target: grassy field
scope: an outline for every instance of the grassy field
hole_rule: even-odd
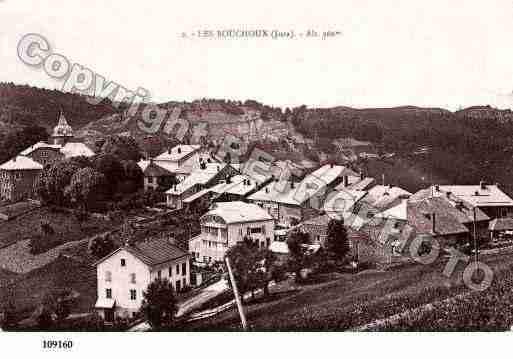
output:
[[[311,331],[322,330],[351,330],[363,325],[440,299],[452,297],[468,291],[462,281],[463,266],[459,266],[449,279],[442,274],[446,262],[442,261],[430,265],[410,265],[383,272],[367,271],[354,275],[342,274],[340,278],[317,284],[299,286],[297,291],[271,302],[252,303],[246,307],[247,320],[253,330],[276,330],[280,331],[301,330]],[[237,311],[231,310],[206,320],[191,323],[187,329],[192,330],[241,330]],[[504,270],[513,265],[513,259],[506,255],[490,255],[481,259],[495,271]],[[279,288],[273,288],[272,292],[283,290],[291,291],[295,285],[290,283]]]
[[[60,212],[50,211],[47,206],[31,212],[25,215],[9,221],[1,223],[0,240],[0,248],[8,246],[22,240],[30,239],[40,234],[41,230],[40,226],[42,222],[49,222],[55,232],[53,236],[62,238],[64,242],[76,241],[85,237],[91,235],[105,231],[111,228],[115,223],[95,218],[91,218],[81,224],[76,219],[73,215],[67,212]]]
[[[79,262],[62,256],[47,265],[23,275],[17,276],[16,280],[9,290],[4,286],[0,288],[3,294],[0,298],[0,308],[7,299],[7,292],[14,297],[16,307],[22,317],[30,315],[40,303],[45,294],[55,290],[69,288],[80,294],[73,306],[72,313],[78,313],[89,312],[94,305],[96,298],[96,271],[94,267]]]

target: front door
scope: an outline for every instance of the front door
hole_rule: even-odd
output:
[[[114,322],[114,310],[112,309],[104,309],[104,314],[106,323],[107,322]]]

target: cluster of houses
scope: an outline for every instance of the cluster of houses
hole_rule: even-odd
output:
[[[0,200],[14,202],[32,198],[35,198],[35,181],[43,169],[44,166],[60,159],[82,156],[90,157],[94,155],[93,151],[83,143],[75,140],[72,127],[68,123],[63,113],[61,111],[58,122],[51,135],[49,142],[39,142],[23,150],[19,154],[8,161],[0,165]]]
[[[191,145],[179,145],[152,159],[139,162],[145,177],[145,188],[165,190],[168,207],[181,211],[202,199],[210,203],[209,210],[200,217],[200,233],[189,239],[188,254],[159,238],[155,246],[164,246],[170,250],[148,251],[141,255],[138,248],[120,250],[98,262],[98,298],[97,307],[108,319],[113,315],[132,315],[138,310],[143,290],[153,278],[169,277],[177,291],[194,284],[191,263],[198,267],[223,261],[226,251],[235,244],[249,238],[262,248],[268,248],[279,255],[287,255],[288,249],[285,241],[290,230],[299,230],[308,233],[313,246],[322,246],[327,238],[328,224],[332,218],[343,218],[347,229],[351,253],[360,262],[371,262],[375,264],[389,264],[402,257],[402,249],[412,234],[428,234],[447,246],[456,246],[475,237],[482,239],[495,239],[504,233],[513,230],[513,200],[497,186],[482,182],[476,185],[434,185],[414,193],[393,185],[377,184],[375,180],[346,166],[326,164],[303,176],[281,176],[272,169],[268,176],[260,174],[257,180],[244,171],[244,165],[235,166],[218,160],[199,146]],[[152,247],[152,239],[142,246]],[[135,274],[138,282],[132,281]]]
[[[359,262],[389,264],[402,257],[403,246],[413,235],[428,234],[445,246],[457,246],[472,239],[495,240],[513,232],[513,200],[496,185],[483,182],[473,185],[433,185],[414,193],[393,185],[377,184],[375,179],[348,167],[331,163],[325,164],[305,175],[300,167],[288,161],[272,164],[267,172],[260,172],[257,177],[245,170],[246,165],[225,163],[201,146],[181,144],[168,149],[158,156],[138,163],[144,175],[144,189],[165,191],[167,207],[180,211],[196,205],[200,201],[209,205],[208,211],[200,216],[200,233],[188,239],[188,251],[178,248],[172,238],[152,238],[120,248],[97,262],[98,297],[95,307],[106,320],[136,315],[140,307],[144,291],[150,282],[157,278],[169,279],[175,290],[179,292],[195,284],[194,268],[203,267],[223,261],[226,251],[235,244],[246,239],[252,239],[260,248],[267,248],[281,255],[287,255],[286,234],[292,230],[299,230],[309,234],[312,245],[320,247],[326,241],[329,221],[334,218],[343,219],[348,232],[351,254]],[[49,142],[38,142],[0,166],[0,196],[2,200],[17,201],[33,196],[35,180],[45,165],[61,158],[95,155],[87,146],[74,140],[73,131],[62,113]]]

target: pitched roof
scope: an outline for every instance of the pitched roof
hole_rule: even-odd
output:
[[[196,151],[200,150],[201,146],[199,145],[186,145],[180,144],[164,152],[154,159],[163,161],[176,162],[191,154]]]
[[[245,195],[257,188],[257,184],[256,181],[247,176],[243,175],[236,175],[230,178],[230,183],[226,183],[226,180],[210,188],[210,190],[216,193],[221,194],[226,193],[240,195]]]
[[[72,137],[73,136],[73,132],[72,128],[68,123],[62,111],[61,111],[59,116],[58,125],[54,127],[52,135],[57,137],[62,136]]]
[[[411,202],[422,200],[428,198],[434,197],[441,198],[448,202],[460,212],[463,216],[459,215],[458,217],[461,223],[468,223],[474,221],[474,210],[475,212],[475,220],[479,222],[480,221],[486,221],[490,219],[479,207],[473,205],[469,202],[455,195],[451,192],[445,192],[440,189],[437,190],[434,186],[421,190],[412,195],[408,200]]]
[[[393,186],[377,185],[368,190],[367,195],[361,200],[367,203],[372,207],[378,210],[385,210],[390,208],[396,205],[400,204],[401,200],[409,197],[411,193],[399,187]]]
[[[49,148],[59,150],[61,149],[61,145],[49,144],[45,142],[41,141],[33,145],[20,152],[20,155],[27,156],[29,155],[36,150],[40,148]]]
[[[337,179],[345,175],[357,175],[351,170],[345,166],[329,165],[324,165],[306,176],[301,182],[297,183],[290,181],[284,181],[272,182],[257,192],[247,198],[251,200],[264,201],[294,205],[299,206],[309,199],[320,193],[325,194],[326,187],[332,184]]]
[[[68,158],[82,156],[89,157],[94,156],[95,153],[86,145],[84,143],[78,142],[68,142],[61,148],[60,152],[64,154],[65,158]]]
[[[400,203],[397,205],[386,210],[376,215],[382,218],[393,218],[407,221],[407,204],[408,200],[406,199],[402,199]]]
[[[195,170],[181,182],[166,191],[166,194],[179,195],[196,185],[199,184],[205,185],[223,170],[228,164],[223,163],[219,164],[215,163],[207,163],[205,169],[199,169]]]
[[[507,195],[496,185],[489,185],[487,184],[482,187],[479,185],[438,185],[439,191],[434,190],[435,195],[442,195],[443,193],[450,192],[456,196],[468,202],[472,205],[481,207],[500,206],[513,206],[513,199]]]
[[[496,218],[489,222],[489,230],[494,231],[498,231],[513,230],[513,218]]]
[[[350,182],[350,184],[347,188],[347,189],[354,190],[367,190],[373,183],[374,185],[375,179],[372,177],[365,177],[364,179],[360,179],[360,180],[354,183]],[[350,180],[351,182],[351,177]]]
[[[42,170],[43,166],[37,162],[28,157],[19,155],[4,163],[0,165],[0,169],[5,170]]]
[[[261,189],[248,197],[249,200],[263,201],[287,204],[298,206],[302,204],[296,196],[298,189],[299,184],[288,181],[272,181]]]
[[[432,197],[419,201],[407,202],[408,219],[408,223],[416,228],[419,233],[432,233],[432,214],[435,213],[434,224],[434,234],[444,235],[464,233],[469,233],[468,229],[462,224],[462,216],[466,218],[466,215],[460,212],[443,198],[436,197]]]
[[[154,238],[148,240],[139,242],[134,245],[121,247],[111,253],[105,257],[96,262],[95,265],[97,265],[121,250],[125,250],[133,255],[147,265],[151,267],[186,256],[189,254],[175,245],[167,238]]]
[[[213,208],[206,213],[202,218],[211,215],[216,215],[222,218],[227,224],[232,223],[237,223],[258,221],[273,220],[273,217],[265,210],[258,205],[247,203],[240,201],[234,201],[232,202],[219,202],[214,204]]]

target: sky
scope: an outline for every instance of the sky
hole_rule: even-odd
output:
[[[511,46],[513,35],[513,1],[410,1],[392,0],[370,1],[325,0],[305,1],[265,0],[242,1],[216,0],[163,1],[91,0],[86,1],[62,0],[42,1],[0,0],[0,62],[3,66],[0,80],[49,88],[62,88],[63,83],[48,76],[42,69],[28,66],[17,58],[17,44],[26,33],[42,34],[49,41],[52,51],[63,55],[71,62],[86,66],[107,79],[133,90],[142,87],[149,90],[153,101],[188,100],[202,98],[253,99],[275,106],[295,106],[304,104],[310,107],[350,106],[355,107],[388,107],[406,105],[447,108],[453,110],[474,105],[490,105],[502,108],[513,108],[513,52]],[[332,38],[260,39],[253,38],[233,39],[182,38],[182,32],[190,33],[202,30],[223,30],[227,29],[265,29],[301,33],[309,29],[318,31],[340,31],[341,35]]]

